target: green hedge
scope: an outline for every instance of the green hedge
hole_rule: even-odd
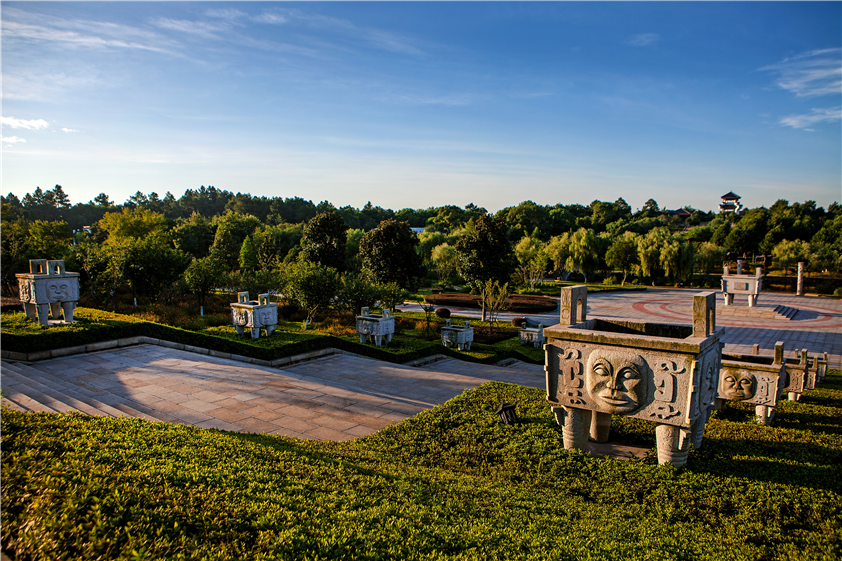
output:
[[[842,372],[831,371],[822,387],[780,413],[785,426],[758,426],[747,421],[748,408],[728,408],[708,422],[703,449],[691,452],[687,468],[681,471],[639,460],[625,462],[596,458],[578,451],[567,452],[542,390],[497,383],[487,384],[371,436],[347,443],[308,441],[263,435],[235,434],[162,423],[78,415],[2,413],[2,543],[15,559],[543,559],[829,560],[842,558],[842,430]],[[653,424],[615,416],[611,437],[653,443]],[[493,412],[502,401],[516,404],[520,424],[502,426]]]
[[[198,347],[270,361],[280,358],[327,348],[335,348],[381,360],[402,363],[436,354],[442,354],[463,360],[484,363],[493,363],[510,357],[532,363],[543,363],[543,354],[538,358],[528,347],[516,348],[507,343],[495,345],[474,344],[468,353],[446,348],[438,341],[423,341],[415,338],[398,335],[393,338],[394,345],[387,347],[360,344],[357,337],[337,337],[280,326],[270,338],[264,336],[255,340],[245,335],[237,335],[233,326],[216,327],[194,332],[115,313],[78,307],[74,315],[76,323],[47,328],[31,321],[21,312],[2,314],[2,344],[4,350],[28,353],[138,336],[145,336]]]

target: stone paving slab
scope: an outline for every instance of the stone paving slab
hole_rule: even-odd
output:
[[[438,362],[426,368],[413,368],[350,355],[335,355],[282,369],[261,366],[159,346],[141,345],[102,351],[92,355],[44,360],[26,367],[42,384],[96,394],[99,401],[117,409],[123,407],[160,420],[232,431],[261,432],[313,439],[347,440],[369,434],[440,404],[468,389],[492,380],[544,388],[544,367],[521,364],[506,368],[449,360]]]

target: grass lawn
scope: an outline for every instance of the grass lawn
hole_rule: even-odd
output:
[[[2,411],[2,544],[17,559],[686,559],[840,559],[842,550],[842,371],[830,371],[820,389],[805,394],[801,403],[783,403],[773,426],[754,425],[750,407],[730,406],[710,419],[702,449],[691,451],[688,467],[681,471],[639,460],[624,462],[565,451],[543,391],[498,383],[487,384],[371,436],[345,443],[309,441],[263,435],[239,434],[138,420]],[[616,417],[612,436],[654,444],[654,424]],[[521,424],[501,426],[493,411],[504,400],[516,404]]]

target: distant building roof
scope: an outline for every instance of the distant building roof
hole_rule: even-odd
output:
[[[687,217],[692,216],[690,212],[683,208],[675,210],[669,211],[669,214],[683,217]]]
[[[731,191],[728,191],[730,192],[726,194],[721,197],[723,200],[738,200],[741,198],[740,196],[735,194]]]

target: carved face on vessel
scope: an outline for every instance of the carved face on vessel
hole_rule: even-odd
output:
[[[49,301],[53,302],[60,301],[66,301],[70,299],[70,288],[68,283],[64,282],[56,282],[47,284],[48,297]]]
[[[626,414],[634,412],[644,404],[647,394],[647,379],[648,367],[644,359],[639,355],[628,353],[605,351],[594,351],[589,358],[586,374],[587,391],[602,411],[619,414]]]
[[[746,373],[734,372],[728,372],[724,374],[720,383],[720,394],[722,398],[729,400],[737,401],[749,399],[755,395],[757,384],[754,375]]]

